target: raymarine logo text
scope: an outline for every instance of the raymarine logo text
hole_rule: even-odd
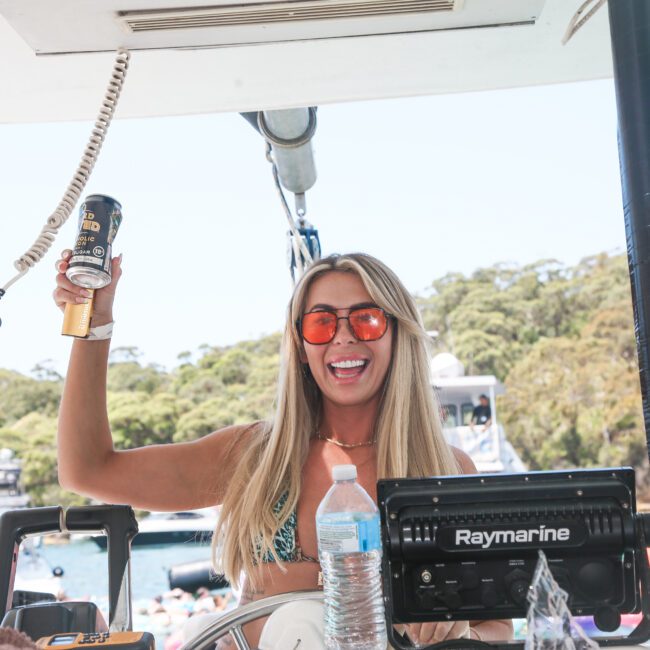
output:
[[[564,542],[570,539],[570,528],[548,528],[544,526],[536,528],[521,529],[515,530],[511,529],[491,531],[479,531],[467,529],[457,529],[455,537],[456,546],[466,545],[471,546],[479,546],[483,548],[489,548],[493,545],[560,541]]]

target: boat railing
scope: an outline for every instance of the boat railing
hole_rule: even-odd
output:
[[[450,444],[461,449],[471,457],[475,463],[492,463],[501,459],[501,436],[503,432],[501,425],[493,424],[486,428],[481,425],[448,427],[444,429],[445,436]]]
[[[444,433],[448,443],[462,450],[472,458],[479,472],[519,472],[526,471],[526,468],[515,450],[507,439],[503,427],[499,424],[493,424],[486,428],[480,425],[468,426],[444,427]]]

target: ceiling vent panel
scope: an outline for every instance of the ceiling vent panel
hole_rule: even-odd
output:
[[[103,0],[99,2],[79,0],[0,0],[0,13],[37,54],[57,54],[108,51],[123,47],[133,50],[144,49],[203,48],[411,33],[535,24],[546,0],[296,0],[277,2],[241,0],[237,3],[194,0]]]
[[[133,12],[121,12],[119,15],[126,27],[133,32],[252,25],[262,25],[270,23],[290,23],[315,20],[335,20],[349,18],[372,18],[380,16],[438,12],[459,10],[460,6],[459,0],[356,0],[347,2],[338,0],[299,1],[247,5],[218,6],[189,10]]]

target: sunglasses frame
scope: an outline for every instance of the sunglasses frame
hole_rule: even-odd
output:
[[[296,320],[296,327],[301,339],[311,345],[326,345],[332,342],[336,336],[338,329],[338,324],[340,320],[347,320],[350,331],[356,340],[363,343],[369,343],[382,339],[388,330],[390,322],[396,320],[394,316],[381,307],[374,305],[350,308],[347,316],[339,316],[335,310],[323,309],[318,309],[314,311],[308,312]],[[351,314],[356,311],[368,310],[366,309],[376,309],[382,312],[386,320],[386,327],[383,333],[378,338],[364,340],[358,338],[349,319]],[[336,325],[332,338],[327,341],[320,343],[311,343],[303,334],[302,327],[303,319],[306,314],[325,313],[332,314],[336,319]]]

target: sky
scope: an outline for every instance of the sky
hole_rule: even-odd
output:
[[[600,251],[623,252],[625,242],[616,139],[616,112],[612,79],[597,81],[497,91],[320,106],[313,145],[319,179],[307,195],[308,218],[319,230],[323,253],[361,251],[375,255],[392,267],[411,291],[424,294],[433,280],[450,272],[467,273],[500,262],[523,264],[550,257],[569,265]],[[116,197],[123,206],[123,222],[115,242],[115,253],[123,253],[123,275],[116,300],[113,347],[137,346],[142,361],[172,369],[186,350],[197,356],[201,345],[226,345],[281,330],[291,289],[286,252],[286,220],[274,188],[262,139],[239,114],[223,114],[114,121],[83,197],[98,192]],[[0,287],[15,275],[14,261],[30,246],[57,205],[79,161],[92,126],[87,122],[0,126]],[[77,217],[76,209],[47,255],[0,300],[0,367],[29,374],[36,365],[45,363],[64,375],[71,341],[60,335],[62,315],[53,304],[54,264],[61,250],[75,244]]]

